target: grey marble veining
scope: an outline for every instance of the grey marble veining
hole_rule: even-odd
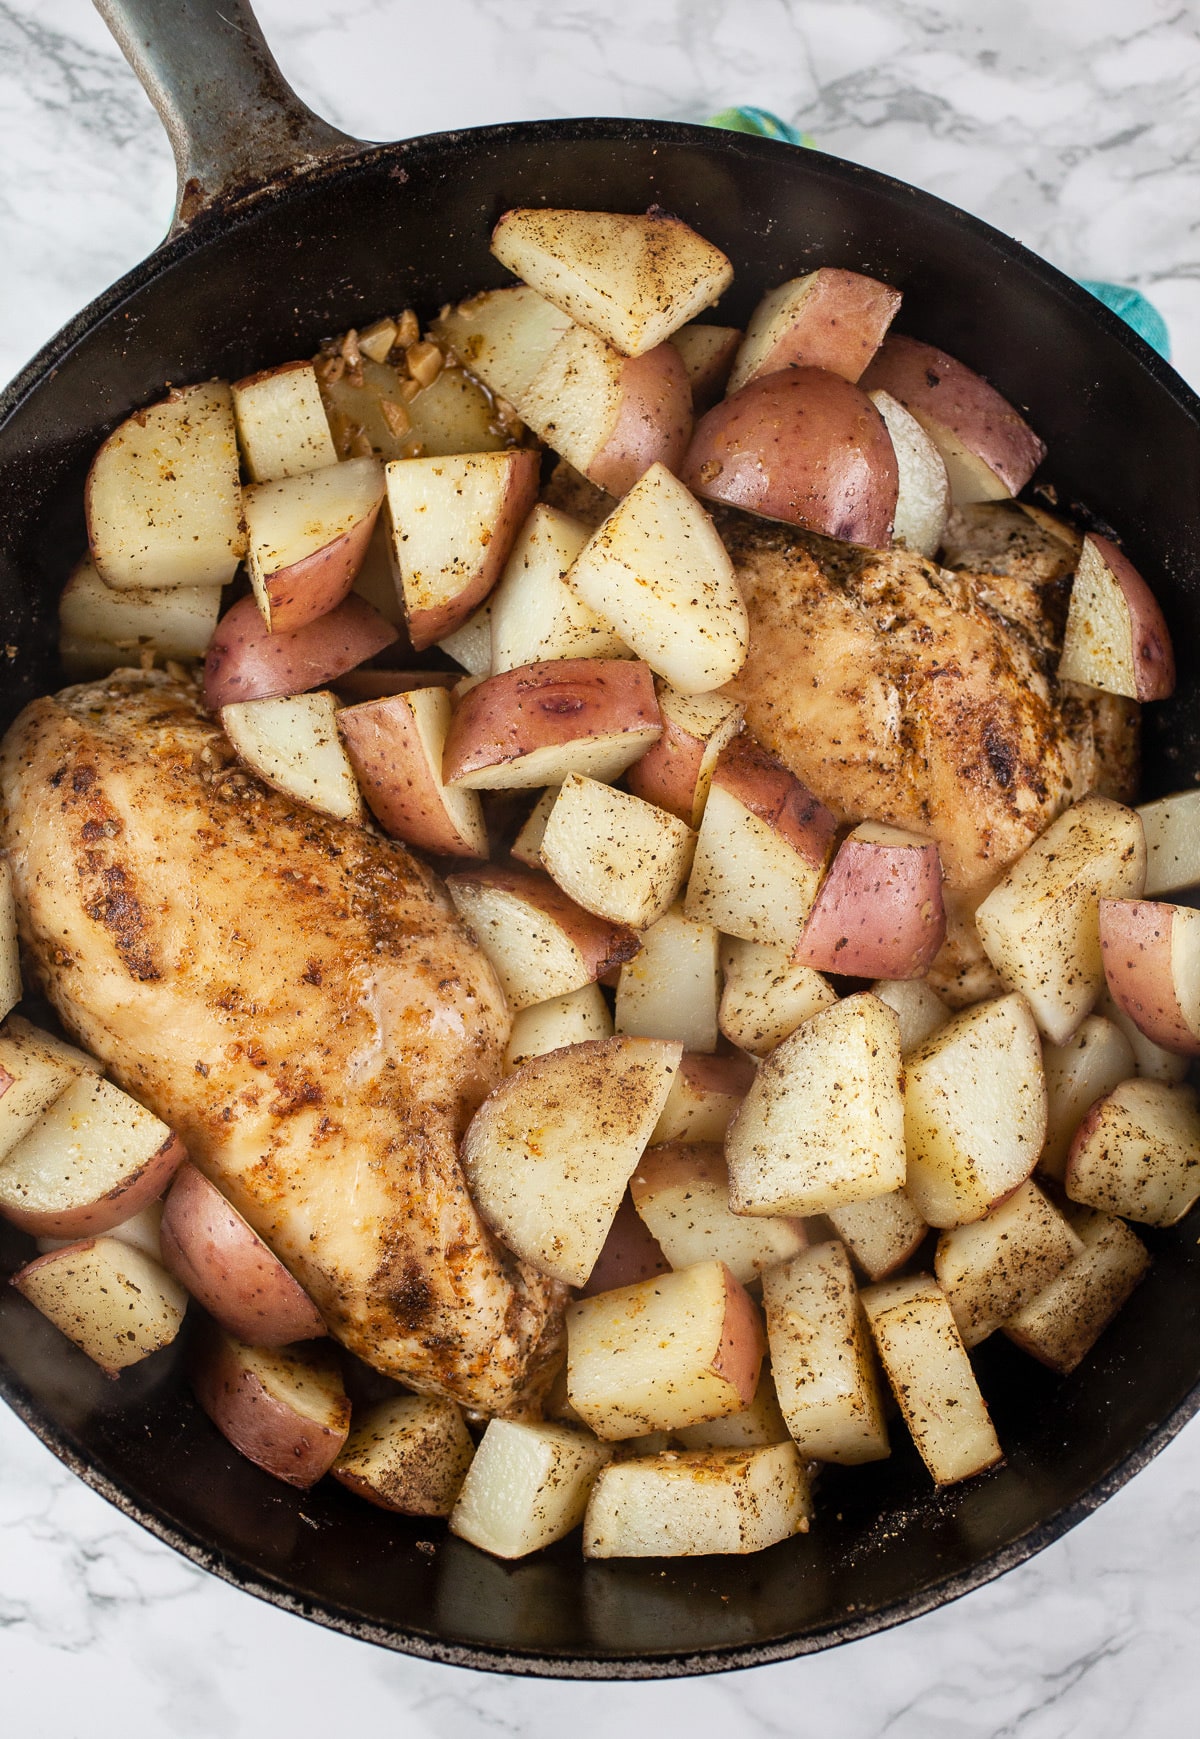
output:
[[[612,1731],[744,1735],[836,1732],[843,1739],[1139,1739],[1195,1731],[1200,1617],[1200,1425],[1193,1425],[1152,1467],[1069,1537],[1001,1581],[917,1623],[821,1657],[721,1678],[663,1684],[588,1686],[503,1680],[390,1656],[283,1615],[204,1575],[126,1521],[62,1469],[7,1411],[0,1411],[0,1703],[7,1732],[33,1727],[49,1739],[160,1739],[288,1733],[303,1737],[384,1721],[410,1739],[471,1739],[497,1733],[599,1739]],[[1200,12],[1180,0],[980,0],[955,6],[944,0],[616,0],[555,5],[524,0],[441,0],[433,17],[391,0],[261,0],[259,14],[285,71],[312,106],[349,131],[380,138],[511,118],[595,112],[695,118],[744,100],[776,110],[835,152],[925,186],[1009,231],[1074,274],[1138,284],[1165,312],[1183,375],[1200,383]],[[85,0],[0,0],[0,374],[10,375],[62,321],[154,246],[169,221],[174,175],[157,119]]]

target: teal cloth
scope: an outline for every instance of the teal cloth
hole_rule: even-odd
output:
[[[1103,281],[1083,279],[1079,281],[1083,287],[1128,324],[1142,339],[1168,361],[1171,353],[1169,333],[1166,322],[1160,311],[1139,291],[1131,287]],[[811,135],[801,132],[769,111],[750,106],[728,108],[711,117],[708,124],[728,130],[771,138],[790,145],[817,148]]]

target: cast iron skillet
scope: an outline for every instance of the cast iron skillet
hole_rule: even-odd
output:
[[[655,201],[690,221],[731,255],[739,275],[722,314],[740,321],[765,287],[822,262],[864,270],[903,288],[902,328],[956,352],[1024,407],[1050,447],[1046,476],[1064,503],[1086,502],[1114,527],[1163,600],[1181,660],[1180,694],[1148,726],[1145,786],[1154,795],[1200,776],[1195,645],[1200,606],[1192,553],[1200,544],[1200,403],[1165,364],[1085,292],[987,226],[906,185],[819,154],[690,126],[599,119],[493,127],[378,147],[352,141],[318,121],[286,87],[245,4],[219,0],[99,0],[102,10],[169,126],[180,169],[180,212],[168,243],[79,317],[34,360],[0,402],[0,643],[8,647],[1,724],[30,696],[54,684],[54,598],[85,540],[80,498],[87,459],[112,425],[169,383],[242,373],[312,351],[318,338],[409,302],[428,312],[449,296],[505,281],[486,248],[490,225],[506,206],[538,203],[638,210]],[[1003,1469],[937,1496],[902,1435],[892,1460],[861,1473],[824,1473],[813,1533],[751,1558],[582,1564],[576,1538],[532,1561],[505,1567],[429,1525],[385,1516],[328,1482],[299,1495],[240,1460],[197,1410],[181,1382],[175,1349],[109,1382],[8,1288],[0,1288],[0,1391],[43,1441],[87,1482],[165,1541],[242,1588],[332,1627],[410,1653],[476,1667],[554,1676],[647,1677],[711,1671],[794,1656],[881,1629],[937,1606],[1019,1563],[1087,1515],[1158,1452],[1200,1405],[1200,1260],[1194,1230],[1148,1235],[1155,1271],[1079,1373],[1059,1381],[995,1337],[978,1360],[1008,1459]],[[0,1232],[0,1274],[28,1258],[28,1240]]]

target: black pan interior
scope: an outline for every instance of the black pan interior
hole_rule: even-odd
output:
[[[1193,552],[1200,547],[1200,404],[1165,365],[1094,300],[1010,242],[929,196],[820,154],[684,126],[585,121],[486,129],[371,151],[202,223],[134,273],[57,339],[0,400],[0,725],[54,681],[54,598],[84,543],[81,492],[87,461],[106,431],[165,384],[239,375],[311,351],[320,337],[410,303],[426,314],[447,298],[506,280],[486,249],[491,222],[510,204],[556,204],[636,210],[655,202],[684,217],[731,254],[739,274],[717,317],[741,321],[765,287],[822,263],[862,269],[903,289],[900,327],[962,356],[1024,408],[1051,450],[1043,475],[1062,503],[1115,530],[1164,603],[1180,662],[1180,692],[1147,723],[1145,790],[1154,795],[1200,777],[1196,646],[1200,607]],[[1190,1332],[1200,1306],[1200,1261],[1193,1232],[1149,1233],[1156,1269],[1092,1357],[1071,1379],[1056,1379],[1006,1345],[988,1343],[978,1361],[1009,1461],[998,1472],[937,1496],[908,1445],[867,1473],[825,1472],[813,1533],[753,1558],[582,1565],[576,1539],[529,1563],[504,1567],[428,1525],[382,1515],[327,1482],[305,1495],[283,1488],[238,1458],[189,1401],[174,1348],[110,1384],[10,1290],[0,1291],[0,1392],[65,1461],[163,1537],[241,1585],[333,1625],[400,1649],[506,1671],[646,1677],[777,1659],[884,1627],[990,1578],[1066,1529],[1153,1455],[1200,1403],[1200,1344]],[[0,1274],[9,1274],[31,1253],[28,1239],[0,1229]]]

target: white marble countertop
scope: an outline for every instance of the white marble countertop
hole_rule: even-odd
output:
[[[708,1680],[600,1686],[506,1680],[395,1657],[289,1617],[206,1576],[127,1522],[63,1470],[6,1410],[0,1409],[0,1693],[8,1732],[32,1727],[47,1739],[165,1739],[169,1736],[313,1735],[383,1719],[412,1739],[504,1732],[589,1739],[611,1731],[746,1735],[836,1730],[841,1739],[1130,1738],[1191,1731],[1200,1679],[1195,1640],[1200,1614],[1200,1421],[1102,1511],[1026,1566],[953,1606],[893,1632],[811,1659]],[[1180,372],[1200,386],[1200,16],[1177,0],[973,0],[611,0],[556,7],[539,0],[439,0],[435,28],[396,0],[262,0],[257,10],[285,72],[313,107],[350,132],[377,139],[497,120],[590,113],[695,119],[742,101],[765,106],[813,133],[823,147],[926,187],[1011,232],[1073,274],[1137,284],[1167,316]],[[0,309],[0,378],[12,374],[56,327],[157,243],[170,214],[174,172],[156,118],[86,0],[5,0],[0,6]]]

